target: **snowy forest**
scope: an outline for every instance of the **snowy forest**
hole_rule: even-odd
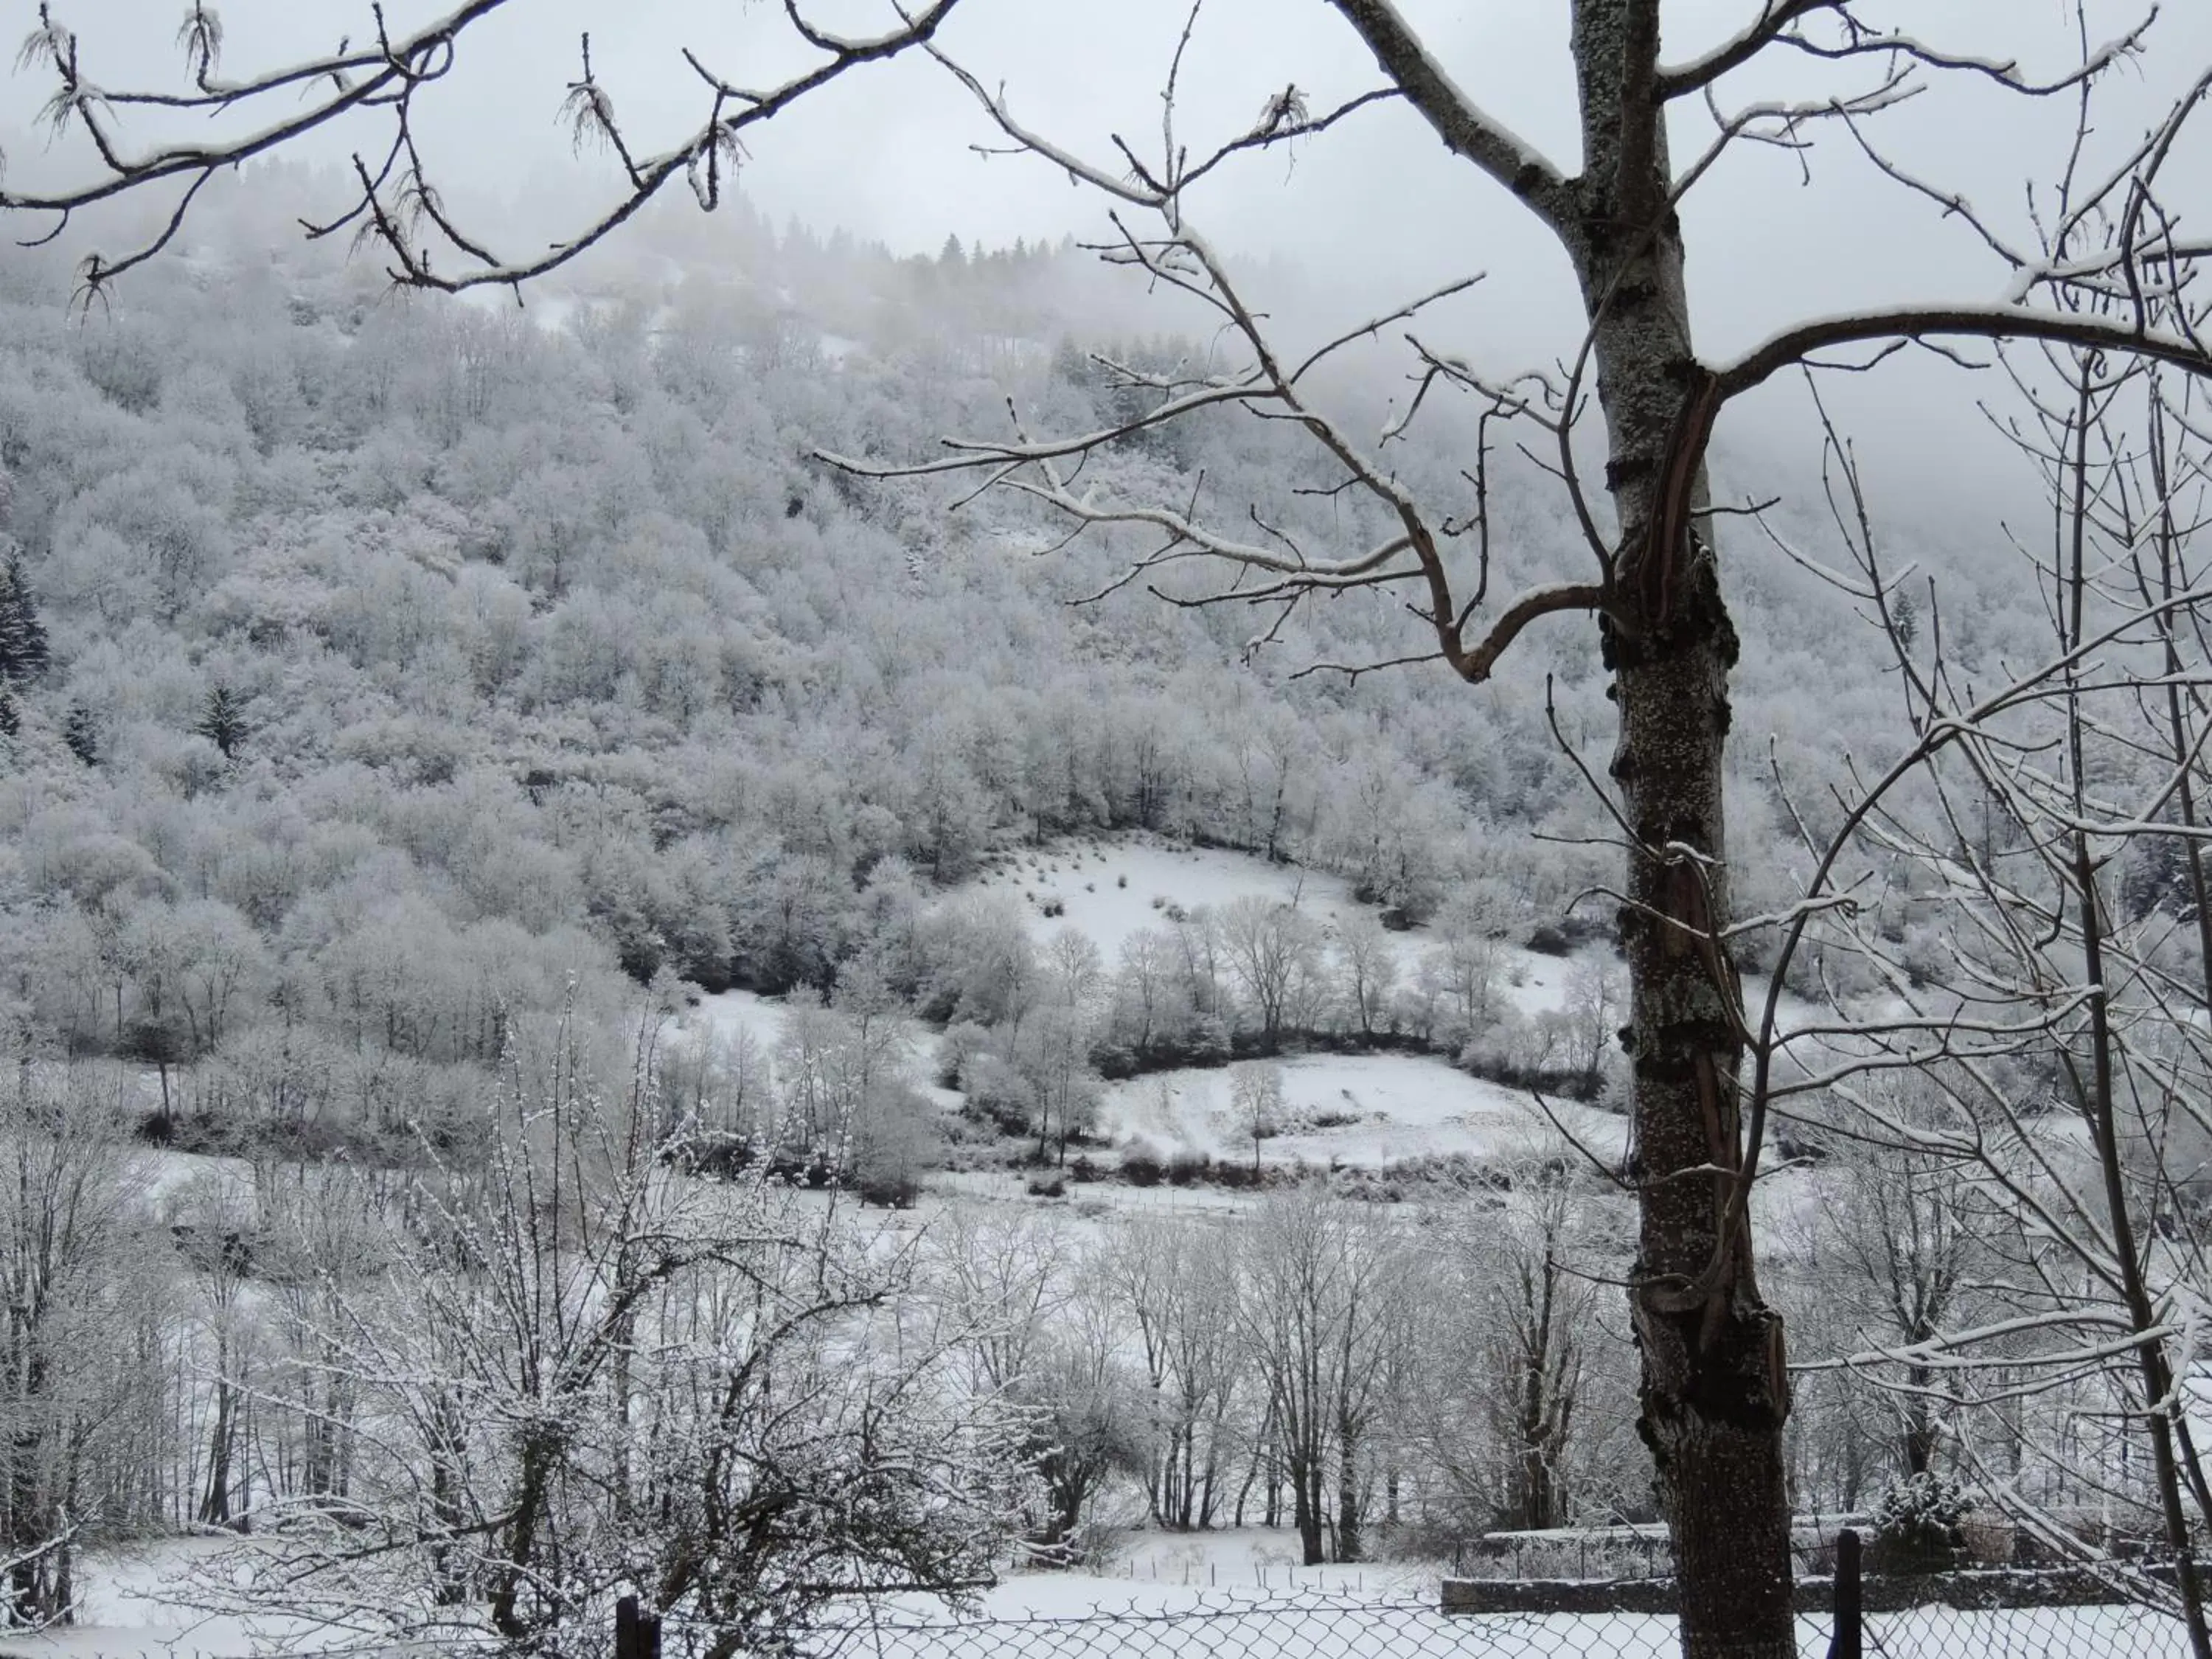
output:
[[[1161,556],[1158,526],[1098,501],[1200,507],[1285,558],[1388,539],[1395,489],[1436,503],[1486,592],[1536,592],[1587,553],[1534,398],[1434,358],[1410,380],[1331,344],[1322,285],[1281,258],[1224,262],[1314,369],[1295,394],[1386,445],[1387,484],[1317,465],[1313,415],[1273,419],[1212,392],[1255,356],[1158,264],[1046,239],[911,254],[726,201],[654,200],[589,253],[530,285],[420,293],[373,258],[297,238],[331,176],[280,158],[210,174],[156,258],[89,290],[76,246],[0,249],[0,1641],[62,1643],[118,1553],[154,1552],[170,1605],[282,1644],[598,1654],[617,1595],[641,1596],[697,1653],[774,1652],[866,1594],[971,1594],[1012,1573],[1109,1574],[1137,1540],[1259,1537],[1288,1564],[1443,1563],[1490,1534],[1590,1555],[1686,1522],[1652,1471],[1649,1325],[1621,1288],[1648,1282],[1651,1190],[1675,1181],[1769,1304],[1788,1510],[1863,1518],[1886,1567],[2181,1554],[2180,1600],[2212,1501],[2197,1454],[2212,1135],[2212,907],[2203,889],[2205,398],[2187,368],[2057,340],[1992,356],[2019,460],[2011,507],[1975,533],[1871,477],[1820,395],[1794,471],[1715,440],[1706,465],[1729,544],[1724,848],[1652,855],[1693,908],[1661,916],[1620,861],[1653,846],[1614,754],[1621,632],[1538,619],[1495,675],[1407,660],[1408,590],[1363,580],[1244,592]],[[1745,1080],[1677,1158],[1638,1103],[1644,950],[1711,973]],[[979,434],[984,465],[1036,468],[1026,490],[939,463],[949,434]],[[1708,1282],[1679,1273],[1662,1311],[1719,1329]],[[2136,301],[2193,342],[2182,283]],[[110,234],[162,237],[135,201],[100,222]],[[1037,463],[1032,433],[1113,434]]]

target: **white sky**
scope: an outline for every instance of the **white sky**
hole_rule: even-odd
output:
[[[1194,204],[1194,217],[1222,246],[1290,258],[1357,307],[1384,305],[1473,269],[1490,278],[1449,319],[1470,352],[1498,370],[1571,352],[1580,329],[1565,262],[1502,192],[1445,152],[1411,112],[1386,106],[1306,146],[1229,171]],[[1103,230],[1103,202],[1033,157],[978,158],[966,147],[994,137],[963,92],[933,64],[914,58],[863,70],[755,134],[744,188],[769,216],[882,239],[901,252],[934,251],[949,230],[986,244]],[[1794,155],[1747,148],[1723,161],[1685,208],[1700,347],[1717,356],[1805,314],[1899,298],[1993,298],[2004,276],[1972,235],[1877,175],[1838,129],[1812,154],[1809,188]],[[451,175],[480,185],[561,189],[606,159],[572,160],[555,117],[586,27],[602,80],[647,149],[701,119],[705,100],[678,53],[687,45],[733,81],[766,82],[799,62],[775,0],[516,0],[468,36],[453,84],[440,89],[424,135]],[[1111,131],[1158,150],[1161,86],[1187,0],[963,0],[941,42],[989,84],[1005,84],[1017,114],[1086,155],[1104,155]],[[1194,149],[1249,128],[1267,95],[1295,80],[1317,109],[1377,81],[1364,48],[1325,0],[1208,0],[1186,65],[1181,133]],[[1872,129],[1915,172],[1960,191],[2024,236],[2024,182],[2057,171],[2074,129],[2070,100],[2025,104],[1972,77],[1953,76]],[[1577,160],[1565,0],[1400,0],[1462,85],[1570,170]],[[1936,484],[1998,465],[1958,375],[1912,367],[1842,392],[1854,425],[1909,483]],[[1861,11],[1941,45],[2061,71],[2072,57],[2070,6],[2057,0],[1870,0]],[[2148,56],[2110,85],[2097,142],[2119,143],[2142,131],[2212,59],[2212,0],[2168,0]],[[116,85],[176,73],[172,37],[184,0],[67,0],[57,11],[82,34],[88,76]],[[227,66],[234,75],[326,48],[367,25],[366,0],[228,0]],[[1664,15],[1668,57],[1683,58],[1748,21],[1759,0],[1675,0]],[[1868,71],[1791,61],[1724,82],[1723,102],[1858,85]],[[50,83],[22,74],[0,82],[0,131],[23,128]],[[2212,145],[2202,134],[2171,170],[2212,216]],[[858,32],[888,19],[885,0],[811,0],[812,15]],[[2116,35],[2138,14],[2137,0],[2089,0],[2091,37]],[[1677,161],[1701,149],[1711,122],[1698,106],[1678,107]],[[8,146],[19,179],[65,162],[18,138]],[[393,0],[387,10],[401,30],[445,8],[433,0]],[[1735,410],[1733,437],[1755,444],[1765,416]],[[13,0],[6,9],[27,26],[32,6]],[[324,147],[335,160],[361,135]]]

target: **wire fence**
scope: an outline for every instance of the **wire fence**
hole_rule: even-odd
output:
[[[1432,1600],[1273,1597],[1227,1593],[1203,1595],[1170,1608],[1097,1608],[1075,1613],[908,1624],[883,1620],[831,1632],[812,1651],[825,1659],[1559,1659],[1586,1655],[1598,1659],[1659,1659],[1680,1651],[1674,1620],[1653,1614],[1445,1615]],[[1808,1628],[1800,1652],[1826,1655],[1825,1637]]]
[[[1660,1613],[1443,1613],[1431,1598],[1267,1595],[1247,1593],[1202,1593],[1171,1607],[1102,1607],[1059,1614],[932,1620],[883,1618],[815,1633],[805,1648],[811,1659],[1672,1659],[1681,1651],[1675,1619]],[[2185,1659],[2191,1650],[2180,1620],[2145,1607],[2115,1605],[1970,1609],[1929,1606],[1864,1614],[1858,1655],[1883,1659]],[[1854,1650],[1838,1643],[1836,1615],[1824,1611],[1798,1614],[1796,1650],[1801,1659],[1848,1659]]]
[[[2191,1650],[2186,1627],[2179,1616],[2145,1607],[2116,1604],[1967,1610],[1931,1606],[1864,1614],[1863,1653],[1872,1659],[2102,1659],[2106,1655],[2130,1659],[2188,1659]]]

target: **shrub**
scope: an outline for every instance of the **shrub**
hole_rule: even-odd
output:
[[[1201,1066],[1219,1065],[1228,1060],[1232,1054],[1231,1036],[1227,1024],[1218,1013],[1206,1013],[1194,1023],[1186,1044],[1186,1051],[1191,1064]]]
[[[1102,1079],[1109,1081],[1119,1080],[1135,1075],[1139,1068],[1139,1058],[1128,1045],[1109,1036],[1102,1040],[1091,1049],[1089,1057],[1093,1068]]]
[[[1051,1199],[1063,1198],[1066,1194],[1066,1178],[1057,1172],[1045,1172],[1031,1176],[1025,1185],[1030,1196]]]
[[[919,1181],[909,1173],[880,1175],[862,1181],[857,1188],[862,1206],[872,1205],[886,1209],[908,1210],[914,1208],[920,1193]]]
[[[972,1055],[962,1067],[962,1085],[967,1093],[967,1109],[991,1122],[1007,1134],[1026,1134],[1030,1127],[1035,1101],[1032,1086],[1012,1066],[996,1054],[986,1053]]]
[[[1891,1485],[1874,1508],[1875,1531],[1869,1565],[1877,1573],[1925,1573],[1953,1570],[1960,1564],[1966,1553],[1962,1524],[1972,1504],[1957,1480],[1931,1473],[1922,1473]]]
[[[988,1050],[992,1040],[988,1029],[973,1021],[963,1021],[949,1027],[940,1040],[934,1072],[935,1079],[939,1086],[950,1089],[961,1088],[963,1071],[971,1058]]]
[[[1572,943],[1567,933],[1559,927],[1549,923],[1538,925],[1528,936],[1528,948],[1538,953],[1555,957],[1566,957],[1571,953]]]
[[[1122,1177],[1128,1184],[1139,1187],[1152,1187],[1159,1183],[1164,1173],[1164,1166],[1159,1156],[1149,1147],[1133,1146],[1123,1152],[1121,1162]]]
[[[1180,1187],[1205,1180],[1210,1170],[1212,1160],[1206,1153],[1190,1151],[1177,1151],[1170,1158],[1167,1167],[1167,1176],[1170,1184]]]

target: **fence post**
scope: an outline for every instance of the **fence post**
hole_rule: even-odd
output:
[[[1833,1629],[1827,1659],[1863,1659],[1863,1606],[1861,1566],[1861,1538],[1856,1529],[1845,1528],[1838,1533],[1833,1582]]]
[[[640,1650],[639,1605],[636,1596],[626,1595],[618,1600],[616,1611],[615,1659],[645,1659]]]

